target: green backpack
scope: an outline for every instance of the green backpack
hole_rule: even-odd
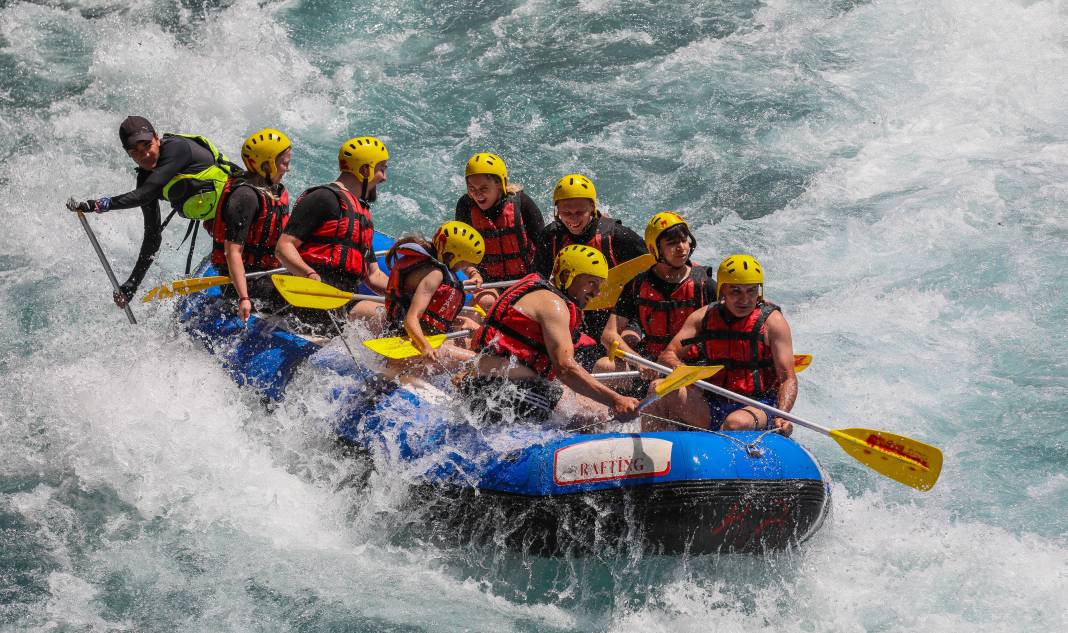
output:
[[[233,170],[236,166],[204,136],[165,132],[164,136],[187,138],[200,144],[211,152],[216,163],[195,174],[178,174],[163,187],[163,198],[171,203],[173,209],[185,218],[198,221],[209,220],[215,217],[223,190]]]

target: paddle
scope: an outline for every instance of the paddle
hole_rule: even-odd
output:
[[[92,245],[115,292],[121,294],[121,288],[107,259],[95,235],[82,211],[78,211],[77,216]],[[127,302],[123,308],[128,319],[131,324],[137,323],[131,309]],[[68,205],[74,204],[72,200]]]
[[[914,488],[925,491],[931,489],[937,481],[942,467],[942,453],[938,448],[904,436],[882,431],[859,428],[839,429],[829,429],[786,412],[720,387],[698,380],[694,385],[699,388],[763,410],[770,416],[781,417],[801,426],[828,436],[835,440],[848,455],[882,475]],[[672,370],[667,367],[621,350],[617,343],[609,354],[614,359],[622,358],[634,363],[668,375]]]
[[[385,297],[375,295],[350,293],[339,289],[323,282],[302,277],[274,274],[271,280],[285,300],[295,307],[330,310],[340,307],[354,300],[365,300],[385,303]],[[485,312],[479,307],[466,307],[462,308],[485,316]]]
[[[609,270],[607,278],[601,287],[600,293],[590,301],[584,309],[586,311],[608,309],[615,305],[624,287],[630,280],[656,263],[656,259],[650,254],[645,254],[622,263]]]
[[[143,302],[166,299],[170,298],[176,295],[186,295],[218,286],[232,283],[232,279],[227,276],[210,276],[212,277],[193,278],[177,280],[151,289],[144,297]],[[283,272],[286,268],[277,268],[271,270],[248,273],[245,276],[247,280]]]
[[[422,352],[416,348],[408,337],[387,337],[362,341],[364,346],[388,358],[398,360],[419,356]],[[472,334],[472,330],[458,330],[450,333],[427,336],[426,339],[431,348],[437,349],[447,340],[466,337]]]
[[[641,401],[638,406],[639,411],[658,399],[672,392],[714,375],[723,369],[723,365],[699,366],[679,365],[662,379],[655,388],[654,392]]]

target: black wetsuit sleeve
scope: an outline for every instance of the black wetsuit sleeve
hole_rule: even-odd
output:
[[[616,256],[621,264],[622,263],[646,254],[647,250],[644,240],[629,228],[618,223],[615,227],[613,237],[613,245]]]
[[[242,245],[246,243],[249,229],[260,207],[259,197],[250,186],[242,186],[235,189],[230,195],[222,212],[222,218],[225,225],[225,240]]]
[[[326,188],[320,188],[300,197],[293,209],[283,234],[290,235],[303,242],[307,241],[324,222],[341,218],[341,212],[340,205],[335,194]]]
[[[532,244],[537,244],[539,239],[545,228],[544,218],[541,211],[533,199],[528,196],[525,192],[519,191],[520,203],[520,210],[528,238]]]
[[[611,312],[630,321],[636,322],[639,316],[637,303],[638,291],[641,275],[640,275],[626,284],[619,297],[615,306],[612,308]]]
[[[144,232],[138,258],[128,279],[123,285],[124,290],[132,294],[140,285],[147,271],[153,262],[162,242],[161,233],[161,213],[158,200],[151,199],[141,206],[144,224]],[[138,189],[142,188],[142,181],[146,179],[152,174],[139,170],[137,180]]]
[[[458,221],[471,224],[471,205],[474,204],[472,200],[466,193],[457,200],[455,211],[455,219]]]
[[[193,161],[192,151],[188,139],[177,139],[169,138],[161,141],[160,156],[155,168],[148,172],[138,172],[148,174],[144,181],[139,176],[137,188],[132,191],[111,197],[110,209],[114,210],[132,208],[162,199],[162,194],[164,186],[177,175],[186,171]]]

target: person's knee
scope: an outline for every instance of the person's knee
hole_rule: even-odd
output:
[[[727,415],[721,427],[724,430],[749,430],[762,429],[766,424],[766,417],[763,412],[749,407],[745,407],[734,411]]]
[[[613,360],[606,356],[597,360],[594,365],[594,372],[598,373],[615,371],[616,361]]]

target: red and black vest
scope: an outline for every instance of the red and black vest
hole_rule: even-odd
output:
[[[602,252],[611,268],[619,264],[614,251],[613,236],[615,228],[618,224],[616,220],[600,216],[596,221],[596,228],[586,241],[582,241],[582,235],[578,236],[572,235],[558,219],[551,230],[547,231],[551,256],[550,260],[555,260],[556,255],[566,246],[576,244],[590,246]]]
[[[730,314],[723,305],[718,303],[709,307],[696,336],[682,341],[685,351],[692,351],[702,365],[723,365],[724,369],[707,381],[743,395],[759,397],[776,391],[779,385],[769,346],[765,343],[767,318],[781,307],[771,303],[761,302],[747,317],[737,318]]]
[[[248,269],[267,270],[281,266],[274,254],[275,246],[289,218],[289,202],[288,193],[280,184],[281,192],[277,197],[269,195],[260,188],[231,179],[225,186],[218,209],[224,209],[232,192],[241,186],[248,186],[255,192],[259,202],[259,208],[250,226],[242,252],[242,260]],[[217,266],[227,266],[225,251],[226,226],[224,220],[224,214],[221,210],[216,215],[211,229],[213,244],[210,261]]]
[[[638,309],[638,321],[645,335],[642,345],[646,354],[655,359],[666,347],[682,327],[687,318],[698,309],[709,303],[715,302],[709,288],[715,288],[715,280],[710,278],[706,266],[692,266],[689,276],[673,290],[669,296],[665,296],[651,280],[654,274],[651,269],[642,274],[638,282],[636,302]]]
[[[498,356],[515,356],[517,360],[548,380],[555,378],[556,373],[547,351],[541,326],[535,321],[514,308],[521,298],[534,291],[549,290],[564,300],[569,310],[569,328],[573,344],[580,339],[581,311],[566,295],[535,272],[525,277],[502,294],[487,315],[485,323],[476,334],[476,348]]]
[[[505,197],[496,220],[491,220],[471,199],[470,214],[470,224],[479,231],[485,242],[485,253],[479,268],[486,282],[515,279],[525,276],[533,270],[533,246],[528,238],[520,207],[520,192]]]
[[[398,246],[395,251],[397,258],[392,266],[386,291],[385,304],[387,318],[392,326],[403,329],[404,320],[411,305],[414,293],[405,289],[404,281],[409,272],[422,266],[431,265],[443,273],[443,281],[434,292],[426,309],[418,320],[425,334],[438,334],[445,333],[464,305],[465,296],[462,284],[443,262],[438,260],[417,244],[407,243]]]
[[[365,275],[367,262],[366,253],[372,252],[374,231],[372,218],[369,209],[359,200],[348,191],[340,188],[334,182],[309,189],[303,193],[302,197],[317,189],[324,188],[330,190],[337,198],[341,213],[340,219],[326,221],[299,247],[298,251],[304,261],[311,265],[341,271],[362,279]]]

